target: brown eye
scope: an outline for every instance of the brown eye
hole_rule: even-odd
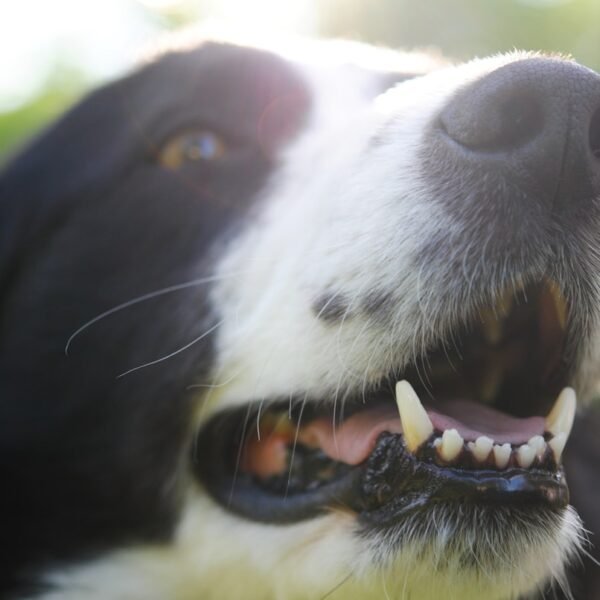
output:
[[[178,169],[187,163],[204,161],[205,162],[214,161],[223,157],[227,150],[226,146],[222,138],[213,132],[204,130],[198,130],[185,132],[175,136],[169,140],[161,149],[158,156],[159,163],[166,168],[174,170]]]

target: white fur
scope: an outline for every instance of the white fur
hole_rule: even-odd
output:
[[[214,304],[221,308],[224,322],[219,335],[219,378],[232,380],[218,405],[304,392],[318,396],[376,381],[420,353],[428,340],[432,315],[427,305],[436,290],[430,283],[425,290],[410,262],[422,241],[441,231],[460,233],[460,225],[438,205],[434,204],[419,179],[418,153],[426,127],[457,87],[516,58],[500,57],[445,70],[401,84],[374,101],[368,94],[356,99],[356,82],[318,78],[314,87],[317,106],[308,130],[283,158],[283,168],[273,181],[261,213],[242,239],[237,239],[220,266],[225,282],[215,289]],[[330,286],[354,301],[372,289],[392,290],[400,300],[391,322],[383,323],[347,318],[335,329],[318,321],[311,312],[311,301]],[[370,150],[369,142],[383,131],[389,142]],[[229,272],[242,273],[233,279],[224,277]]]
[[[213,301],[224,320],[217,337],[218,363],[209,384],[215,387],[199,399],[199,423],[226,406],[295,394],[340,400],[346,392],[367,388],[395,368],[400,368],[446,331],[469,307],[437,305],[435,292],[441,281],[430,276],[425,282],[410,261],[422,241],[443,232],[448,236],[460,234],[460,224],[431,198],[416,174],[425,129],[456,88],[520,57],[516,54],[475,61],[406,82],[373,100],[374,81],[363,75],[337,77],[303,66],[314,96],[314,109],[305,132],[282,154],[279,167],[245,232],[227,247],[216,273],[224,279],[214,288]],[[506,600],[531,592],[553,576],[558,577],[577,546],[581,527],[573,510],[567,511],[553,530],[540,528],[537,538],[516,537],[498,549],[498,560],[474,571],[460,569],[446,543],[458,535],[474,535],[474,531],[458,533],[442,520],[427,548],[418,540],[390,556],[385,539],[356,537],[354,516],[341,512],[289,526],[257,524],[234,516],[212,502],[200,489],[191,490],[175,541],[168,546],[124,549],[90,564],[50,574],[48,578],[61,590],[44,596],[45,600],[87,599],[202,600],[317,600],[321,598],[369,599],[382,598],[425,600],[430,598]],[[327,291],[337,292],[349,301],[348,315],[340,324],[330,325],[316,319],[311,307],[315,298]],[[385,322],[370,318],[357,311],[361,296],[373,288],[391,292],[399,301]]]
[[[442,522],[432,544],[416,542],[395,554],[389,553],[382,565],[377,567],[372,564],[373,557],[386,553],[387,541],[378,536],[367,542],[355,536],[355,521],[350,514],[336,513],[307,522],[288,526],[256,524],[228,514],[201,493],[192,492],[175,540],[168,546],[130,548],[110,554],[102,560],[52,574],[48,579],[58,590],[43,596],[44,600],[212,600],[233,599],[256,600],[312,600],[320,598],[374,600],[384,598],[426,600],[437,598],[452,600],[505,600],[516,599],[526,590],[532,591],[552,572],[556,578],[562,578],[565,559],[572,558],[579,543],[575,536],[581,525],[572,508],[565,513],[560,527],[554,533],[540,530],[539,536],[528,540],[517,539],[507,547],[497,546],[497,567],[483,572],[461,568],[446,545],[456,539],[457,532],[446,530]],[[467,545],[486,532],[471,530]]]

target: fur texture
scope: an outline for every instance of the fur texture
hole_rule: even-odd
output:
[[[431,125],[459,90],[502,67],[536,58],[519,52],[451,67],[426,58],[357,47],[303,43],[300,54],[320,57],[319,66],[296,56],[210,41],[197,48],[172,51],[153,60],[140,71],[89,96],[7,167],[0,181],[2,320],[0,342],[0,462],[6,492],[0,504],[5,541],[1,558],[4,589],[15,597],[54,600],[237,598],[295,600],[322,598],[515,599],[538,593],[568,593],[567,572],[582,546],[585,531],[573,506],[560,514],[519,512],[501,507],[495,512],[439,506],[426,522],[408,520],[384,532],[365,530],[351,513],[339,511],[291,525],[266,525],[237,517],[209,497],[192,474],[191,463],[212,458],[194,453],[194,435],[209,418],[228,407],[286,399],[299,403],[326,398],[342,412],[346,397],[371,390],[390,372],[401,372],[514,281],[552,276],[581,307],[575,387],[588,405],[596,393],[600,345],[600,273],[597,207],[555,231],[546,213],[524,212],[508,223],[501,212],[505,197],[530,200],[517,181],[472,190],[466,176],[453,188],[441,184],[444,165],[432,166]],[[170,139],[186,130],[218,133],[227,145],[226,156],[167,169],[157,157]],[[598,489],[578,474],[573,493],[583,507],[584,526],[596,530]],[[582,432],[577,453],[568,459],[589,475],[597,469],[598,444]],[[596,597],[594,583],[580,574],[573,588],[577,600]],[[490,207],[452,209],[459,197],[490,198]],[[356,64],[325,60],[336,54],[356,56]]]

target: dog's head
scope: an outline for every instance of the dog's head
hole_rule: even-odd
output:
[[[7,167],[0,182],[0,282],[2,293],[0,352],[0,428],[5,585],[35,584],[61,598],[319,598],[338,588],[343,597],[513,598],[559,580],[576,551],[582,528],[570,501],[561,456],[573,422],[576,391],[582,405],[593,399],[600,346],[600,77],[574,62],[519,53],[448,67],[428,58],[347,46],[307,45],[316,62],[227,43],[206,42],[197,48],[173,51],[84,100]],[[356,54],[357,61],[329,61],[332,54]]]

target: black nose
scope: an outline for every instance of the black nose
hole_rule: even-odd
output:
[[[459,90],[441,112],[438,124],[444,134],[446,150],[451,153],[458,169],[461,162],[471,168],[481,168],[483,173],[503,174],[506,181],[517,185],[525,195],[555,209],[573,202],[600,196],[600,77],[592,71],[574,63],[548,58],[530,58],[508,64]]]

